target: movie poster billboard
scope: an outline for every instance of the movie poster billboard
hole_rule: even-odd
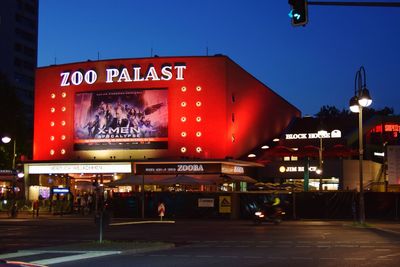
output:
[[[113,90],[90,92],[80,92],[75,94],[74,129],[74,150],[80,150],[132,149],[166,149],[168,144],[168,91],[165,89],[126,89],[124,90]]]

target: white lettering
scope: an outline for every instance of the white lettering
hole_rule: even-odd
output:
[[[119,73],[118,69],[112,68],[110,69],[106,69],[106,83],[113,83],[113,78],[117,77]]]
[[[144,79],[145,78],[141,77],[141,67],[135,67],[133,68],[134,70],[134,80],[132,81],[144,81]]]
[[[162,77],[161,75],[161,80],[171,80],[172,78],[172,66],[168,65],[166,66],[165,66],[161,69]]]
[[[149,79],[154,80],[160,80],[154,67],[152,66],[150,67],[149,67],[145,80],[148,81]]]
[[[127,69],[125,68],[123,68],[118,80],[118,82],[124,81],[125,82],[130,82],[132,81],[129,74]]]
[[[204,170],[203,165],[199,164],[200,165],[195,164],[189,165],[183,165],[179,164],[178,167],[177,171],[180,172],[204,172]]]
[[[234,166],[234,168],[233,172],[236,173],[244,173],[244,168],[240,166]]]
[[[176,80],[184,80],[183,70],[187,69],[186,68],[186,65],[177,65],[179,66],[175,66],[174,68],[176,71]]]
[[[64,72],[59,75],[62,77],[61,86],[68,86],[70,85],[69,81],[69,77],[70,73],[68,72]]]
[[[89,70],[85,75],[85,82],[88,84],[92,84],[96,82],[97,78],[97,73],[93,70]]]
[[[80,85],[82,83],[83,79],[83,74],[79,71],[74,71],[76,72],[72,73],[71,77],[71,81],[73,85]]]

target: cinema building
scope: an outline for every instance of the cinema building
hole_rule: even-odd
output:
[[[143,185],[154,185],[148,190],[165,190],[162,185],[192,184],[192,191],[245,190],[248,183],[257,181],[257,169],[265,165],[247,159],[249,152],[280,135],[294,118],[301,116],[300,111],[254,77],[225,55],[198,57],[161,57],[134,59],[121,59],[83,62],[39,68],[36,73],[35,96],[33,160],[25,163],[25,191],[27,199],[46,198],[59,192],[71,192],[74,196],[97,185],[106,185],[112,182],[120,186],[113,189],[122,191],[141,190]]]

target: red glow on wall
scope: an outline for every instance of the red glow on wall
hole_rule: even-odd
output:
[[[205,159],[210,158],[240,157],[259,144],[279,134],[289,123],[293,116],[300,116],[300,112],[293,106],[268,88],[228,58],[223,56],[216,57],[178,57],[110,60],[104,61],[94,61],[38,68],[36,76],[35,98],[34,160],[109,159],[178,158],[184,157]],[[143,149],[133,149],[122,143],[121,148],[115,147],[97,149],[79,150],[75,145],[77,122],[74,113],[78,107],[75,103],[76,95],[85,92],[135,91],[140,89],[145,90],[165,89],[168,93],[168,128],[167,147],[157,149],[145,147],[147,137],[132,140],[143,146]]]

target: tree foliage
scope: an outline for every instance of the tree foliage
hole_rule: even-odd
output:
[[[320,118],[328,118],[332,119],[337,118],[348,118],[353,116],[352,111],[351,113],[349,109],[344,109],[340,110],[334,106],[333,106],[326,105],[322,106],[319,112],[315,114],[315,117]],[[365,119],[367,119],[377,115],[386,116],[390,115],[394,115],[394,110],[395,109],[387,107],[382,108],[384,109],[376,110],[372,108],[367,108],[363,109],[363,115]]]

